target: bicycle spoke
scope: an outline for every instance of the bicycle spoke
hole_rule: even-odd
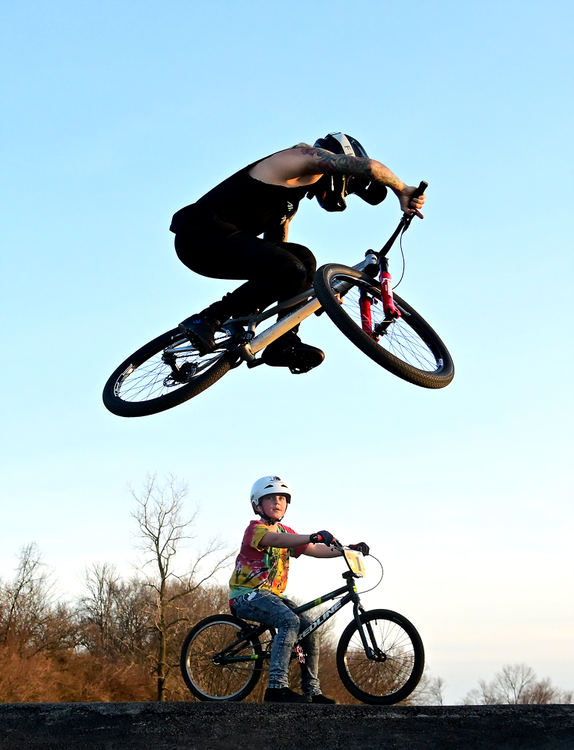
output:
[[[400,701],[410,694],[418,681],[423,663],[417,661],[421,656],[422,645],[417,646],[407,626],[383,614],[379,615],[372,613],[365,618],[363,629],[371,652],[366,653],[359,630],[355,626],[350,634],[344,648],[343,660],[344,666],[344,681],[354,694],[368,701],[383,703],[392,703]]]
[[[436,360],[434,354],[416,332],[412,330],[402,317],[391,322],[383,333],[379,334],[377,343],[382,347],[400,359],[424,370],[434,370],[436,366]],[[360,290],[356,287],[352,287],[343,299],[343,306],[347,314],[356,324],[360,329],[362,326],[360,308]],[[387,323],[381,303],[374,303],[371,308],[373,329]],[[405,311],[401,310],[404,316]]]
[[[190,380],[209,368],[221,358],[227,350],[221,345],[229,340],[229,336],[219,336],[218,347],[208,355],[201,356],[189,345],[183,342],[179,342],[179,346],[171,346],[167,349],[158,353],[137,367],[128,367],[124,373],[118,378],[115,388],[116,395],[120,396],[125,402],[136,402],[147,401],[164,395],[187,384]],[[179,370],[190,372],[188,378],[177,379]]]
[[[325,311],[342,333],[358,348],[380,366],[410,383],[427,388],[442,388],[450,383],[454,375],[454,364],[442,340],[420,314],[398,295],[394,295],[394,309],[390,318],[385,315],[385,304],[381,287],[376,280],[356,269],[334,264],[328,264],[318,269],[314,279],[315,292]]]
[[[360,688],[378,695],[388,695],[395,692],[405,684],[413,670],[414,662],[414,655],[409,639],[395,635],[379,633],[377,639],[382,652],[379,658],[371,659],[367,658],[358,633],[351,641],[347,655],[347,667],[352,674],[355,682]]]

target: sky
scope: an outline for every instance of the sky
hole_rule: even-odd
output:
[[[302,534],[328,528],[344,542],[366,540],[385,567],[383,583],[364,597],[367,606],[399,610],[417,626],[425,644],[429,676],[445,680],[445,703],[461,703],[467,692],[508,663],[525,663],[563,689],[574,689],[572,504],[572,239],[568,222],[572,175],[572,4],[564,0],[486,0],[392,3],[378,0],[293,2],[161,0],[5,0],[0,11],[0,60],[3,71],[0,128],[2,382],[0,579],[11,579],[21,547],[35,541],[63,599],[73,599],[82,589],[86,566],[108,561],[129,577],[138,564],[131,489],[139,492],[150,475],[187,483],[186,512],[198,511],[193,540],[175,558],[181,572],[205,542],[215,537],[234,552],[250,519],[249,488],[258,476],[280,473],[295,489],[286,522]],[[405,235],[406,275],[399,290],[445,340],[457,367],[454,383],[440,391],[421,390],[380,369],[342,336],[326,316],[313,317],[302,325],[302,337],[327,352],[324,365],[303,377],[266,367],[234,370],[201,396],[158,416],[128,420],[111,415],[102,405],[101,392],[108,375],[130,352],[230,289],[233,283],[198,277],[177,261],[169,228],[171,214],[244,165],[279,149],[339,130],[350,133],[408,184],[429,181],[424,217]],[[313,249],[319,261],[354,264],[368,248],[382,245],[399,219],[398,203],[392,195],[376,209],[350,197],[347,212],[327,215],[315,202],[303,201],[289,237]],[[308,599],[339,585],[340,562],[309,559],[293,562],[288,593]],[[371,561],[366,587],[378,579],[377,563]],[[351,616],[346,610],[337,616],[342,628]],[[400,276],[398,253],[390,271]]]

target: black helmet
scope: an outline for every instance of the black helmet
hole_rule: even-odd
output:
[[[386,187],[374,182],[368,182],[352,176],[337,174],[333,175],[325,175],[315,184],[313,192],[322,208],[330,212],[346,210],[346,196],[355,193],[371,205],[378,205],[387,195]],[[368,158],[368,154],[358,140],[341,132],[336,132],[319,139],[314,143],[314,147],[324,149],[337,154],[344,154],[361,158]]]
[[[344,154],[359,157],[368,158],[368,154],[360,143],[354,138],[341,132],[335,132],[317,140],[314,145],[317,148],[322,148],[337,154]]]

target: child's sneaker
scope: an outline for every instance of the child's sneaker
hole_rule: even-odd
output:
[[[336,704],[336,700],[328,698],[322,694],[316,694],[318,695],[308,696],[307,701],[314,704]]]

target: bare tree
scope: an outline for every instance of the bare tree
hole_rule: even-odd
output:
[[[572,699],[572,693],[560,690],[552,685],[549,679],[538,680],[533,669],[525,664],[507,664],[501,669],[489,683],[484,680],[479,680],[479,687],[472,690],[468,693],[464,701],[465,704],[522,704],[569,703]]]
[[[189,531],[196,521],[197,510],[187,519],[183,519],[183,503],[187,493],[187,485],[179,483],[171,475],[163,484],[157,483],[156,476],[148,478],[140,494],[131,491],[137,506],[133,515],[138,525],[142,548],[150,555],[143,565],[155,567],[155,575],[149,577],[146,582],[154,593],[155,601],[153,623],[157,638],[157,645],[154,661],[154,670],[157,680],[157,701],[163,701],[166,697],[166,683],[170,670],[168,651],[170,634],[185,617],[180,601],[194,592],[206,583],[228,562],[230,555],[224,553],[222,545],[212,540],[197,556],[186,573],[178,574],[173,570],[173,560],[182,541],[191,538]],[[218,555],[214,562],[213,555]]]
[[[9,646],[20,655],[68,647],[73,645],[75,634],[73,619],[66,605],[54,602],[52,591],[53,585],[42,561],[37,545],[32,542],[22,548],[14,579],[0,586],[0,645]]]
[[[38,620],[44,617],[48,603],[47,577],[42,568],[39,552],[35,543],[30,543],[21,550],[18,564],[13,581],[2,586],[3,615],[2,620],[2,642],[4,646],[10,643],[26,644],[31,639]]]
[[[443,691],[445,686],[445,681],[440,676],[435,678],[425,675],[423,675],[416,689],[406,702],[413,705],[433,705],[442,706],[444,703]]]
[[[564,691],[551,684],[549,678],[544,679],[536,682],[526,691],[524,703],[533,704],[549,704],[553,703],[566,704],[572,703],[574,696],[572,691]]]
[[[86,572],[86,583],[87,593],[78,602],[77,609],[82,645],[95,656],[113,659],[120,655],[128,656],[137,661],[142,661],[142,655],[148,653],[150,642],[150,632],[153,628],[150,615],[150,594],[149,587],[137,577],[123,582],[112,564],[93,564]]]
[[[112,643],[115,639],[114,629],[117,617],[119,578],[113,566],[107,563],[101,564],[95,563],[86,572],[86,579],[87,595],[80,599],[78,609],[84,635],[85,645],[93,652],[109,655],[112,649]]]

